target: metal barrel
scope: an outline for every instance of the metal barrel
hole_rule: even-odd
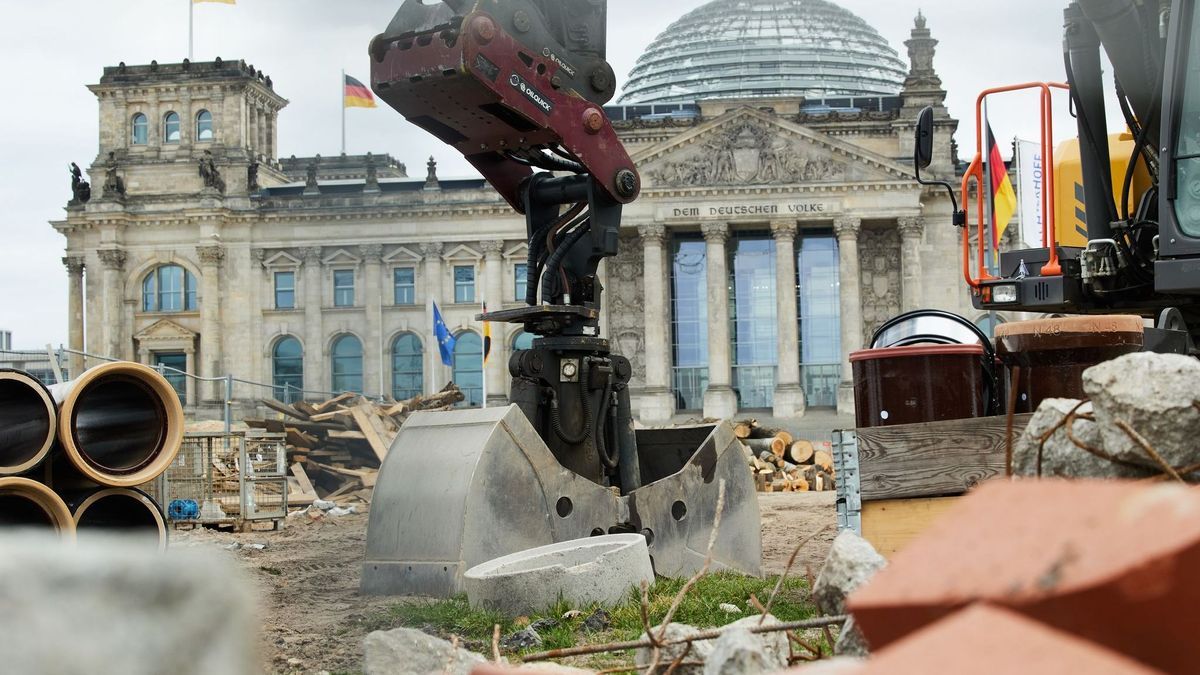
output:
[[[72,495],[68,500],[77,532],[84,536],[91,534],[118,534],[145,540],[148,544],[153,541],[159,550],[165,550],[167,543],[167,527],[160,507],[150,496],[140,490],[129,488],[102,488]]]
[[[21,371],[0,368],[0,476],[17,475],[32,470],[44,460],[54,444],[57,421],[57,407],[47,388],[34,377]]]
[[[73,540],[75,536],[75,523],[65,502],[49,488],[42,484],[29,479],[14,477],[0,478],[0,528],[14,527],[25,528],[51,528],[60,534],[64,539]]]
[[[135,487],[154,479],[168,468],[179,452],[184,434],[184,414],[178,395],[168,381],[151,368],[137,363],[120,362],[104,364],[86,371],[76,380],[51,387],[51,392],[59,406],[58,439],[66,459],[86,479],[105,487]]]

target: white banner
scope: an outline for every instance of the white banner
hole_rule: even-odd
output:
[[[1041,143],[1017,139],[1017,145],[1019,217],[1021,236],[1025,247],[1043,247],[1042,231],[1043,225],[1042,209],[1043,197],[1043,160]]]

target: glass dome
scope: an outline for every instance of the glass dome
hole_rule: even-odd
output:
[[[877,31],[856,15],[826,0],[715,0],[683,16],[655,39],[631,72],[619,104],[685,103],[712,98],[887,96],[899,94],[908,67]]]

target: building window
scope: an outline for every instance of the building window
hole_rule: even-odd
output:
[[[176,392],[182,405],[188,405],[187,394],[187,354],[182,352],[170,353],[153,352],[152,363],[160,373],[168,382]]]
[[[286,310],[295,309],[296,305],[295,286],[295,272],[276,272],[274,275],[275,289],[275,309]]]
[[[841,344],[839,256],[835,235],[829,230],[802,231],[797,246],[797,291],[802,383],[809,407],[836,407],[838,386],[841,379]]]
[[[453,358],[453,379],[463,392],[466,398],[460,407],[478,407],[482,406],[483,384],[482,351],[481,338],[475,332],[466,331],[457,336]]]
[[[681,236],[673,241],[672,281],[671,285],[674,379],[677,410],[701,410],[703,406],[703,395],[708,383],[707,270],[706,244],[703,239],[692,236]]]
[[[525,303],[527,299],[528,281],[528,264],[516,264],[514,270],[515,301]]]
[[[272,353],[273,381],[275,389],[275,398],[289,404],[302,399],[303,381],[303,349],[300,342],[295,337],[287,336],[277,342]]]
[[[355,274],[353,270],[334,270],[334,307],[351,307],[355,306]]]
[[[406,332],[395,339],[392,346],[392,366],[393,386],[392,395],[394,399],[401,401],[421,395],[424,389],[423,384],[423,351],[421,341],[417,336]]]
[[[213,125],[213,116],[208,110],[202,110],[197,114],[196,121],[196,137],[197,141],[212,141],[214,138]]]
[[[163,139],[165,143],[172,144],[177,144],[181,142],[181,131],[180,116],[175,112],[168,112],[164,117]]]
[[[415,281],[415,269],[410,267],[404,268],[396,268],[394,271],[394,305],[412,305],[416,304]]]
[[[179,265],[163,265],[150,272],[143,280],[143,312],[173,312],[194,311],[198,308],[197,295],[197,283],[193,274]]]
[[[739,402],[739,408],[748,409],[772,408],[778,360],[775,241],[770,235],[756,234],[736,234],[730,247],[729,284],[731,352],[733,362],[734,386]]]
[[[513,342],[513,351],[523,351],[531,349],[537,336],[523,331],[518,333]]]
[[[344,392],[363,393],[363,354],[361,342],[358,338],[352,335],[343,335],[334,342],[332,349],[332,389],[336,392]]]
[[[132,119],[132,135],[131,140],[133,145],[145,145],[148,143],[149,127],[147,115],[140,113],[136,113]]]
[[[454,266],[454,272],[455,294],[455,302],[461,304],[475,302],[475,270],[474,266]]]

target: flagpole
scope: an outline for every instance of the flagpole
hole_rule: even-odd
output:
[[[487,384],[487,340],[486,319],[484,322],[485,327],[484,334],[481,340],[481,365],[482,387],[482,408],[486,410],[488,397]],[[487,312],[486,300],[482,305],[485,316]]]
[[[187,0],[189,8],[188,35],[188,58],[189,62],[194,60],[194,0]]]
[[[342,68],[341,77],[339,84],[341,107],[341,154],[346,155],[346,106],[345,95],[346,89],[345,70]]]

